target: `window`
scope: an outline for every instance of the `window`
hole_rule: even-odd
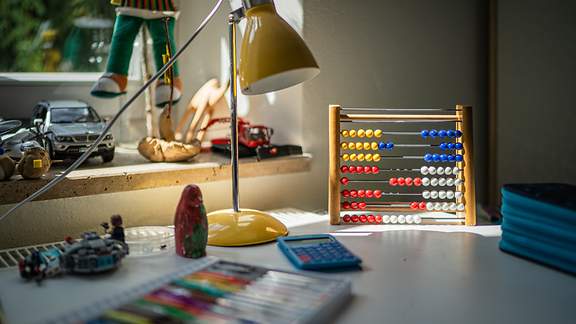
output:
[[[115,15],[114,6],[110,5],[110,0],[2,0],[0,4],[0,31],[2,35],[0,39],[0,72],[99,72],[104,70],[107,59]]]

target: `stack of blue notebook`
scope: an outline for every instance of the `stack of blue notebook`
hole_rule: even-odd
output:
[[[576,186],[564,184],[510,184],[502,187],[502,238],[500,244],[502,250],[558,268],[568,272],[576,274]]]

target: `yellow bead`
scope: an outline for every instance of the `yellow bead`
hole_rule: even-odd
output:
[[[372,129],[367,129],[369,130],[366,130],[365,134],[367,138],[371,138],[374,134]]]
[[[342,136],[344,137],[348,137],[349,135],[349,134],[348,130],[343,130],[341,133]]]
[[[344,161],[348,161],[349,159],[349,154],[344,154],[343,153],[342,158]]]
[[[364,157],[365,157],[363,153],[361,153],[357,155],[357,160],[360,161],[364,161]]]
[[[354,130],[349,130],[349,136],[352,137],[356,137],[356,131]]]
[[[374,131],[374,135],[376,138],[380,138],[382,135],[382,131],[378,129]]]
[[[376,142],[372,142],[371,145],[371,149],[374,150],[378,150],[378,143]]]
[[[341,144],[341,148],[345,150],[346,148],[347,150],[348,146],[346,142],[342,142]]]
[[[363,147],[363,143],[361,142],[356,142],[355,147],[357,150],[361,150]]]
[[[355,143],[353,142],[349,142],[348,145],[348,149],[353,150],[355,149]]]
[[[363,145],[364,150],[370,150],[371,146],[369,142],[365,142]]]
[[[373,161],[377,162],[381,160],[381,156],[378,154],[373,154],[373,158],[372,156]]]
[[[363,129],[359,129],[357,132],[358,137],[363,138],[365,135],[365,130]]]
[[[352,161],[356,161],[357,157],[358,156],[354,153],[353,153],[349,155],[349,159]]]
[[[373,157],[373,155],[371,154],[366,154],[365,156],[365,160],[369,162],[372,161]]]

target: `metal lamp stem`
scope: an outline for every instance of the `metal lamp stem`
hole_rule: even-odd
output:
[[[233,13],[228,16],[229,34],[230,72],[230,89],[231,129],[230,145],[231,155],[232,181],[232,199],[233,209],[235,212],[239,212],[239,187],[238,164],[238,134],[237,111],[237,58],[236,49],[236,24],[238,17]]]

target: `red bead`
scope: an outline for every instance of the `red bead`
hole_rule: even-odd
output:
[[[346,223],[350,222],[351,218],[350,216],[346,214],[345,216],[344,214],[343,221]]]
[[[358,204],[357,202],[353,202],[351,203],[350,204],[350,208],[354,209],[358,209]]]
[[[365,196],[369,198],[372,198],[373,196],[373,191],[371,190],[365,190]]]
[[[359,217],[360,221],[360,222],[365,223],[366,223],[367,219],[368,218],[364,215],[362,215]]]
[[[356,166],[356,172],[360,174],[363,173],[364,169],[362,166]]]
[[[378,166],[372,166],[372,173],[376,174],[380,171],[379,170]]]
[[[407,186],[411,186],[413,182],[413,179],[409,177],[407,177],[406,179],[405,177],[405,182]]]
[[[381,190],[374,190],[374,197],[379,198],[381,198],[382,194]]]
[[[342,204],[342,208],[345,209],[350,209],[350,203],[348,202],[343,202]]]
[[[343,190],[341,193],[342,196],[345,197],[349,197],[350,195],[350,191],[348,190]]]
[[[392,186],[394,186],[398,185],[398,179],[393,177],[394,178],[390,178],[389,180],[389,184]]]
[[[369,166],[364,166],[364,173],[369,174],[371,173],[371,167]]]
[[[358,189],[358,197],[363,197],[361,198],[365,197],[365,190],[360,189],[359,191]]]
[[[420,186],[422,185],[422,181],[421,178],[417,177],[418,178],[414,178],[413,182],[414,186]]]
[[[418,202],[411,202],[410,204],[410,208],[416,210],[414,209],[418,209],[419,205]]]
[[[350,197],[356,198],[358,196],[357,191],[358,190],[351,190],[350,193]]]
[[[373,223],[375,222],[375,218],[374,215],[369,215],[368,217],[368,221],[369,223]]]
[[[382,216],[378,215],[375,217],[375,219],[377,223],[381,223],[382,221]]]
[[[367,205],[365,202],[360,202],[359,204],[358,202],[358,207],[361,209],[366,209]]]
[[[349,173],[354,174],[356,173],[356,169],[355,166],[349,166],[348,171]]]
[[[340,179],[341,184],[346,185],[349,183],[349,179],[345,177],[344,177]]]
[[[344,173],[348,172],[348,166],[344,165],[340,167],[340,169],[342,173]]]
[[[405,179],[403,177],[399,177],[397,180],[398,185],[400,186],[404,186],[406,183],[405,184]]]
[[[351,215],[351,221],[355,223],[358,222],[359,218],[357,215],[353,215],[352,217]]]
[[[422,210],[426,210],[426,202],[420,202],[419,205],[419,209]]]

